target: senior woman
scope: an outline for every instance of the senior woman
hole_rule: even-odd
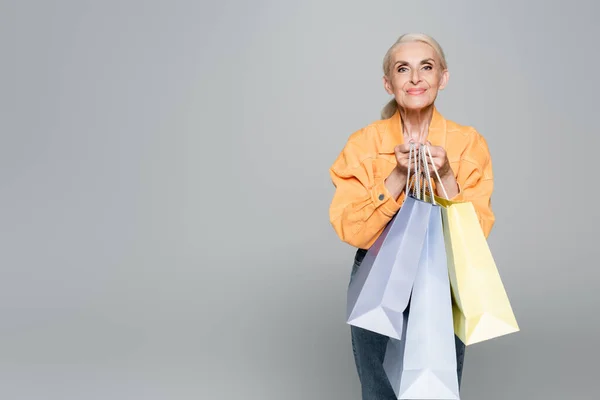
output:
[[[384,108],[380,119],[353,133],[330,169],[330,176],[336,189],[330,206],[330,222],[340,239],[357,249],[351,276],[357,271],[366,252],[401,207],[405,198],[410,141],[429,144],[433,161],[447,196],[452,200],[468,201],[473,204],[485,236],[489,235],[495,219],[491,207],[493,184],[492,164],[487,142],[473,127],[462,125],[444,118],[434,105],[438,92],[446,87],[449,77],[444,53],[435,39],[423,34],[404,34],[390,47],[383,60],[383,84],[386,92],[394,97]],[[351,326],[351,338],[356,366],[362,389],[362,400],[392,400],[397,399],[382,366],[388,337],[360,328]],[[461,384],[465,345],[456,337],[457,376]],[[435,187],[437,195],[442,196],[440,184]]]

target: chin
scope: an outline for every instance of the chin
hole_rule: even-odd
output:
[[[434,103],[430,101],[415,101],[413,102],[408,102],[402,105],[403,108],[407,110],[416,111],[429,107]]]

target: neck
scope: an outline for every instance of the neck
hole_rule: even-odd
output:
[[[401,108],[398,109],[400,114],[403,134],[405,138],[405,140],[410,141],[410,140],[421,143],[425,143],[427,138],[429,125],[432,118],[434,106],[431,105],[422,109],[414,110],[409,110]]]

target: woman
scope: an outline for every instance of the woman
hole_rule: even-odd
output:
[[[373,244],[386,225],[402,206],[405,195],[410,142],[428,143],[446,196],[452,200],[468,201],[473,204],[486,238],[490,232],[495,220],[491,207],[493,184],[492,164],[486,141],[473,127],[460,125],[443,117],[437,110],[434,104],[439,91],[446,87],[449,77],[444,52],[434,39],[424,34],[407,34],[400,37],[388,51],[383,60],[383,82],[385,90],[394,97],[383,109],[381,119],[353,133],[330,169],[331,178],[336,189],[330,207],[330,222],[341,240],[357,248],[352,274],[358,269],[367,249]],[[361,383],[363,400],[392,400],[396,398],[382,366],[388,337],[352,326],[351,335],[357,371]],[[457,373],[460,386],[465,346],[457,337]],[[439,183],[435,187],[436,195],[443,196]]]

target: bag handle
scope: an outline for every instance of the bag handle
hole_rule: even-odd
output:
[[[421,182],[419,178],[422,174],[421,167],[423,166],[419,160],[419,155],[420,151],[417,147],[417,144],[413,142],[410,142],[409,147],[409,156],[407,174],[407,178],[405,191],[407,195],[413,194],[411,195],[417,199],[421,199]],[[411,169],[414,165],[414,173],[411,177]]]
[[[433,188],[433,179],[431,175],[429,166],[431,165],[444,196],[445,200],[449,200],[447,193],[434,163],[430,148],[427,144],[419,144],[418,150],[412,147],[416,147],[412,142],[409,155],[409,170],[407,182],[407,193],[409,193],[408,188],[413,186],[413,196],[421,201],[428,194],[430,195],[432,204],[436,205],[435,196]],[[410,178],[410,166],[413,159],[413,152],[414,152],[415,174]],[[423,179],[423,184],[421,187],[421,179]]]
[[[423,168],[425,181],[427,182],[426,187],[424,184],[423,193],[423,197],[425,197],[426,189],[429,189],[431,199],[431,203],[435,205],[436,203],[434,196],[433,184],[428,165],[426,152],[429,147],[425,144],[421,144],[419,148],[419,159],[421,162]],[[433,164],[433,158],[432,160],[432,166]]]
[[[429,146],[421,146],[426,148],[428,154],[431,161],[431,164],[443,193],[446,200],[450,200],[448,196],[445,188],[440,177],[433,161],[433,158]],[[427,167],[427,158],[425,154],[425,150],[423,150],[423,154],[425,155],[424,160],[425,158],[425,168],[428,173],[429,169]]]
[[[428,190],[433,194],[433,189],[426,158],[425,145],[423,144],[411,142],[409,146],[409,157],[407,173],[406,191],[407,195],[412,195],[415,199],[423,200]],[[415,172],[411,175],[412,166]]]
[[[411,167],[413,159],[413,155],[415,154],[415,143],[411,142],[410,141],[409,148],[409,156],[407,173],[407,177],[405,191],[406,195],[410,194],[409,193],[409,188],[412,186],[410,185],[411,179],[410,180],[411,173]],[[416,154],[415,156],[415,170],[416,168]]]
[[[432,204],[437,204],[434,198],[434,193],[432,179],[429,169],[429,165],[431,165],[443,194],[444,198],[449,201],[449,197],[440,177],[437,169],[435,166],[429,144],[419,144],[418,149],[415,143],[411,141],[409,148],[409,157],[406,188],[407,195],[410,194],[410,188],[412,188],[412,193],[415,198],[422,200],[426,194],[428,189],[430,195]],[[411,178],[411,166],[414,163],[415,172]],[[421,187],[421,179],[425,180]],[[429,156],[430,163],[427,161]]]

